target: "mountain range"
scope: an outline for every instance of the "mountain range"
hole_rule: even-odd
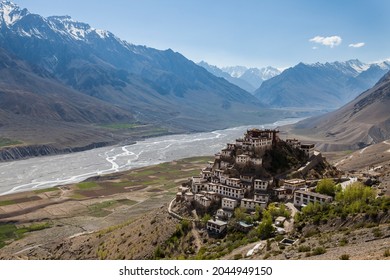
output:
[[[309,135],[317,139],[321,139],[321,144],[317,147],[324,151],[346,150],[362,148],[372,144],[378,143],[390,138],[390,116],[389,112],[390,104],[390,72],[388,72],[370,89],[364,92],[352,101],[334,112],[304,120],[294,125],[292,131],[297,134]]]
[[[251,93],[258,89],[263,82],[280,74],[282,72],[276,68],[270,66],[263,68],[248,68],[244,66],[237,66],[225,67],[219,68],[216,66],[211,65],[204,61],[197,63],[215,76],[224,78],[231,83],[234,84]]]
[[[25,141],[27,136],[20,135],[19,124],[24,126],[23,120],[38,125],[43,122],[55,122],[53,129],[60,127],[59,123],[74,126],[83,125],[81,130],[85,130],[85,125],[122,123],[150,124],[171,132],[185,132],[207,130],[273,120],[272,111],[264,109],[264,105],[245,90],[211,74],[182,55],[170,49],[162,51],[144,46],[134,45],[120,39],[110,32],[94,28],[87,24],[74,20],[68,16],[52,16],[46,18],[23,9],[10,1],[1,1],[0,6],[0,72],[0,125],[4,131],[19,131],[18,135],[11,135],[24,142],[35,142],[31,139]]]
[[[372,87],[386,72],[390,70],[390,61],[385,61],[378,63],[366,64],[356,59],[343,62],[323,63],[307,64],[301,63],[284,71],[279,75],[272,78],[262,83],[259,89],[254,92],[254,95],[262,102],[272,107],[293,107],[300,108],[305,107],[323,109],[336,109],[350,101],[362,92]]]

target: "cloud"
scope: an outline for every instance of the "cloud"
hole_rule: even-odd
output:
[[[365,46],[365,43],[363,42],[359,42],[361,43],[349,44],[349,47],[355,48],[359,48]]]
[[[324,46],[328,46],[331,48],[332,48],[341,44],[342,40],[342,38],[338,36],[331,36],[327,37],[317,36],[313,38],[308,41],[312,42],[324,45]]]

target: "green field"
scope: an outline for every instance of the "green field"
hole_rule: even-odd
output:
[[[12,146],[22,144],[22,142],[15,140],[14,140],[7,138],[0,137],[0,147]]]
[[[44,223],[32,224],[29,226],[19,227],[19,228],[15,225],[10,223],[8,224],[0,224],[0,248],[4,247],[8,241],[19,239],[23,238],[25,233],[30,232],[42,230],[51,227],[51,225],[47,223]]]

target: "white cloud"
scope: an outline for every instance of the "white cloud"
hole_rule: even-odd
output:
[[[338,36],[331,36],[327,37],[317,36],[313,38],[308,41],[312,42],[324,45],[324,46],[328,46],[331,48],[332,48],[341,44],[342,40],[342,38]]]
[[[317,50],[319,48],[315,46],[311,48],[314,50]]]
[[[365,43],[363,42],[359,42],[361,43],[349,44],[349,47],[355,48],[359,48],[365,46]]]

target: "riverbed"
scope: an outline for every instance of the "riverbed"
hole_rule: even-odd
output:
[[[287,119],[270,124],[244,126],[209,132],[163,136],[147,139],[132,145],[105,147],[71,154],[40,157],[10,162],[0,163],[0,195],[36,189],[41,189],[61,185],[80,182],[90,177],[138,168],[188,157],[212,155],[220,151],[229,142],[233,142],[238,138],[242,137],[246,130],[250,128],[273,128],[297,122],[302,119]]]

